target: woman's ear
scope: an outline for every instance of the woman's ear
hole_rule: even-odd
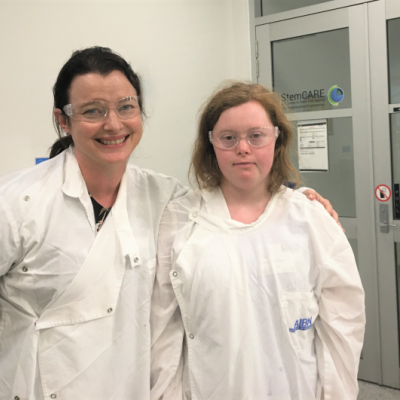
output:
[[[62,129],[68,134],[70,134],[69,129],[68,120],[66,116],[60,109],[57,108],[53,110],[53,113],[56,120]]]

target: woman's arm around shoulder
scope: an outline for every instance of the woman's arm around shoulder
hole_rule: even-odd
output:
[[[297,191],[305,195],[308,199],[312,201],[315,200],[322,204],[326,211],[342,229],[343,231],[343,229],[339,221],[339,217],[337,212],[334,210],[332,205],[328,199],[326,199],[321,195],[314,190],[310,188],[300,187],[302,188],[297,189]]]

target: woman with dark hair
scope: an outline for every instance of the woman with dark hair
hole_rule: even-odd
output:
[[[139,77],[132,69],[130,65],[121,57],[107,48],[97,47],[93,47],[80,51],[75,51],[67,62],[60,71],[56,82],[53,89],[54,105],[54,110],[59,110],[63,114],[68,115],[63,109],[69,102],[71,83],[75,77],[93,73],[105,76],[112,72],[117,71],[121,72],[133,87],[136,93],[139,109],[142,116],[144,116],[143,101],[141,85]],[[73,138],[68,131],[63,130],[59,122],[59,112],[57,111],[53,116],[54,125],[58,134],[59,138],[51,148],[50,158],[52,158],[66,149],[74,143]]]
[[[108,48],[95,47],[75,52],[61,70],[54,88],[54,118],[60,137],[51,150],[52,159],[32,168],[0,179],[0,337],[0,398],[5,399],[83,399],[87,400],[134,399],[149,399],[150,338],[149,323],[150,302],[156,259],[155,246],[159,223],[163,210],[170,200],[187,192],[176,179],[138,168],[126,162],[142,136],[143,101],[140,81],[127,62]]]
[[[357,400],[357,373],[365,326],[364,293],[351,248],[344,234],[318,203],[308,201],[301,195],[282,185],[297,176],[289,161],[289,147],[292,136],[292,128],[283,111],[280,97],[257,84],[233,83],[216,92],[203,107],[193,154],[191,168],[199,189],[169,203],[161,221],[158,240],[158,260],[152,305],[152,399],[241,400],[294,400],[328,399]]]

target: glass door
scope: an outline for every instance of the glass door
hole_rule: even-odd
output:
[[[256,24],[255,32],[257,47],[255,62],[258,66],[258,81],[280,93],[290,112],[297,136],[295,142],[297,153],[293,160],[302,173],[304,184],[315,189],[330,200],[339,214],[341,222],[355,254],[366,294],[367,327],[359,374],[360,378],[373,382],[381,383],[381,358],[378,297],[375,207],[373,159],[369,73],[368,4],[362,4],[349,7],[292,18],[276,22]]]

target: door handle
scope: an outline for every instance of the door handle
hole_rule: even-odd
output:
[[[395,227],[398,225],[389,223],[388,209],[388,205],[386,204],[380,204],[379,207],[379,221],[381,225],[380,226],[380,232],[383,233],[388,233],[389,231],[389,227]]]

